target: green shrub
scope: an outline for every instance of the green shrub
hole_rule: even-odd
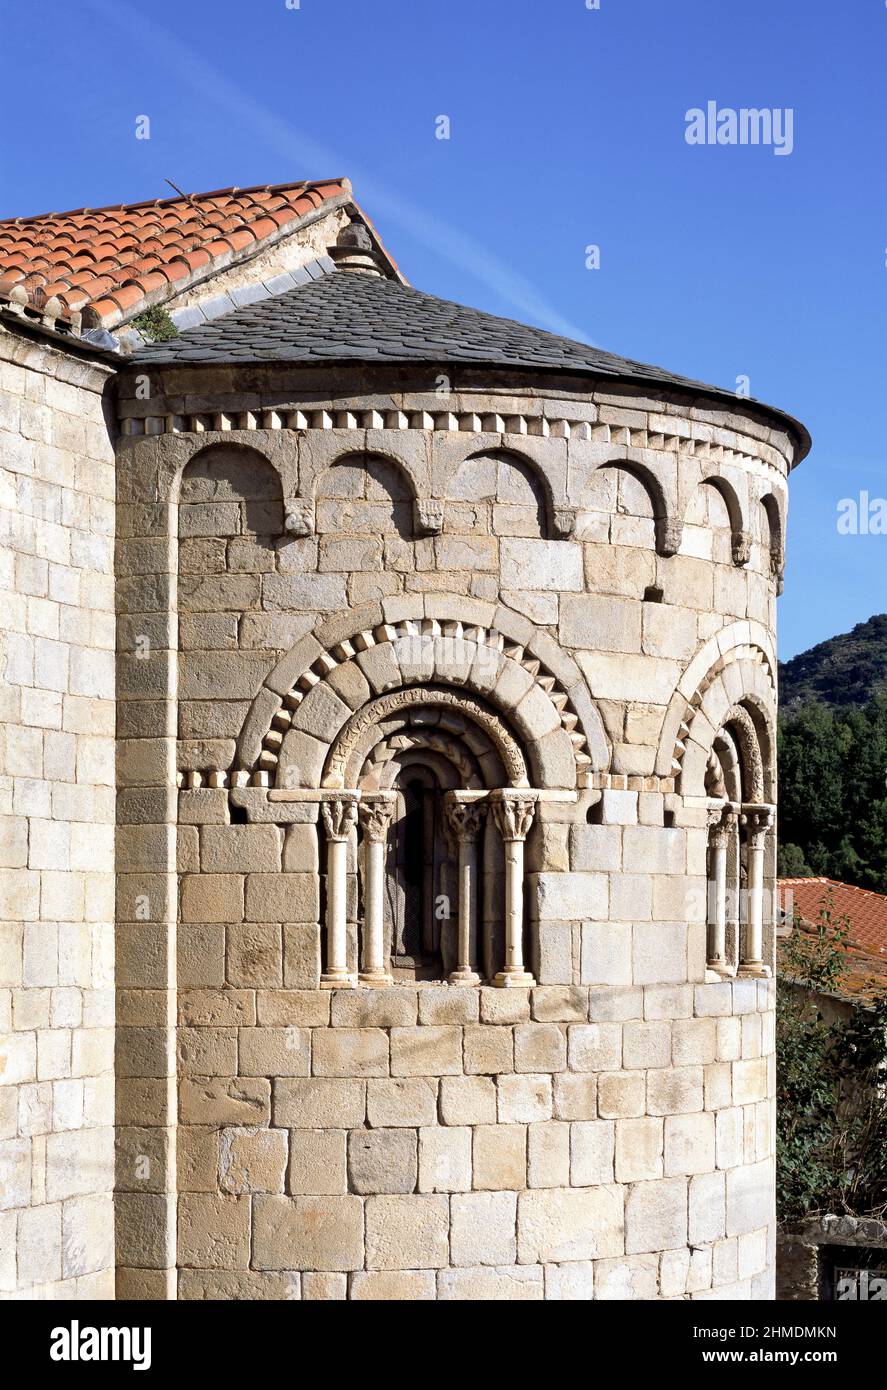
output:
[[[160,306],[155,306],[134,317],[131,321],[131,326],[139,330],[145,338],[151,341],[166,341],[179,337],[179,331],[166,309]]]
[[[816,1212],[881,1215],[887,1207],[887,992],[882,992],[869,1002],[856,1002],[847,1018],[826,1019],[818,995],[834,995],[840,987],[850,926],[846,918],[833,918],[833,902],[826,898],[814,934],[802,931],[798,914],[781,954],[777,996],[776,1049],[777,1075],[777,1199],[779,1219],[791,1221]]]

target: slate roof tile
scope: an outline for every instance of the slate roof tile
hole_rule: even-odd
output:
[[[135,363],[185,364],[212,361],[230,364],[259,360],[288,363],[334,361],[454,363],[580,373],[683,388],[735,401],[735,394],[558,335],[432,296],[392,279],[339,270],[221,316],[211,322],[186,331],[174,340],[146,345],[132,356]],[[785,417],[804,441],[802,427]]]

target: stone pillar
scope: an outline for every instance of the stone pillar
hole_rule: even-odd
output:
[[[357,819],[357,797],[344,795],[321,803],[321,811],[327,839],[326,880],[326,908],[327,954],[326,968],[320,979],[321,988],[353,988],[357,984],[354,975],[347,970],[347,842]]]
[[[525,970],[523,959],[523,911],[524,843],[534,817],[536,798],[535,794],[510,789],[495,794],[491,801],[495,821],[503,841],[505,858],[505,961],[503,970],[498,972],[493,982],[497,987],[526,987],[535,984],[533,976]]]
[[[360,802],[359,816],[364,835],[365,855],[365,877],[364,892],[365,914],[365,934],[363,944],[363,968],[358,976],[360,984],[372,987],[382,987],[392,983],[392,977],[387,968],[384,951],[384,912],[386,857],[388,833],[394,809],[394,797],[390,796]]]
[[[477,837],[482,825],[486,806],[481,802],[463,802],[456,800],[452,794],[448,794],[445,804],[450,827],[458,842],[458,872],[459,882],[457,968],[449,975],[449,982],[456,985],[473,986],[481,983],[477,969]]]
[[[774,822],[774,809],[768,806],[750,806],[743,809],[741,821],[746,830],[747,842],[747,910],[745,927],[740,952],[739,974],[747,976],[770,976],[771,970],[763,961],[763,904],[766,838]]]
[[[709,934],[707,956],[707,966],[718,974],[727,974],[728,967],[726,942],[728,901],[728,853],[731,839],[735,832],[737,820],[735,812],[727,805],[711,812],[709,841],[710,857],[708,891],[708,920]]]

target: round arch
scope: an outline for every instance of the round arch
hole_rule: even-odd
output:
[[[717,679],[729,681],[731,694],[711,732],[712,736],[720,724],[724,711],[750,693],[760,700],[764,719],[773,724],[777,703],[776,658],[771,635],[760,622],[749,619],[730,624],[705,642],[686,667],[669,702],[663,723],[654,767],[655,775],[664,778],[675,777],[679,769],[679,753],[685,743],[689,721],[695,710],[701,707],[707,693]],[[751,691],[744,691],[738,664],[746,661]]]
[[[518,740],[499,715],[473,696],[437,685],[417,685],[378,696],[349,719],[332,742],[325,761],[321,785],[326,789],[355,785],[361,769],[373,748],[388,735],[381,724],[394,718],[412,731],[415,743],[422,743],[424,731],[432,747],[438,723],[453,738],[463,737],[474,725],[498,755],[508,787],[529,787],[527,759]]]
[[[285,739],[299,743],[303,785],[318,784],[327,750],[343,725],[361,705],[390,689],[432,683],[468,692],[504,715],[527,745],[535,786],[567,789],[587,785],[592,773],[609,766],[609,749],[602,723],[577,666],[546,633],[538,632],[527,619],[501,606],[479,610],[479,616],[495,620],[495,627],[461,620],[471,612],[471,602],[454,600],[449,596],[418,596],[418,615],[385,623],[381,609],[372,606],[319,626],[290,650],[266,678],[247,715],[238,744],[237,767],[248,772],[263,771],[276,776]],[[439,617],[418,616],[430,607]]]
[[[738,567],[746,565],[750,557],[751,549],[751,535],[745,507],[737,489],[729,479],[720,474],[709,474],[702,479],[690,498],[683,520],[685,524],[689,509],[700,488],[709,487],[718,493],[725,505],[729,517],[733,563]]]
[[[595,472],[614,470],[623,471],[633,478],[643,487],[649,498],[652,509],[657,553],[665,557],[676,555],[680,547],[683,525],[675,504],[670,501],[669,494],[660,476],[646,464],[631,458],[613,458],[600,464]]]
[[[357,444],[353,436],[340,431],[321,431],[316,435],[312,433],[310,450],[300,450],[299,477],[300,495],[314,506],[320,479],[331,469],[344,463],[360,460],[378,459],[394,468],[404,481],[410,497],[413,501],[428,494],[429,481],[427,461],[416,457],[415,449],[410,450],[408,440],[399,448],[400,440],[386,436],[385,442],[372,442],[363,447]]]
[[[784,532],[781,509],[776,496],[771,492],[763,495],[760,500],[766,524],[766,532],[764,536],[765,548],[769,548],[771,573],[777,581],[781,581],[785,569],[784,548]]]
[[[456,494],[458,480],[463,471],[471,464],[486,461],[509,465],[518,473],[526,476],[533,490],[537,492],[543,515],[542,537],[553,538],[562,533],[556,524],[556,512],[565,505],[565,499],[560,495],[561,489],[556,494],[550,474],[536,460],[525,453],[510,447],[485,447],[478,449],[473,449],[450,468],[446,486],[445,504],[461,500]]]
[[[771,802],[774,797],[775,768],[773,759],[775,716],[775,702],[772,689],[760,663],[744,655],[714,674],[703,695],[688,707],[671,755],[676,790],[683,796],[705,796],[709,759],[717,740],[726,734],[735,749],[740,769],[744,797],[750,802]]]

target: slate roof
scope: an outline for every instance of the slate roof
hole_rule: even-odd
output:
[[[699,386],[656,367],[647,366],[513,320],[505,319],[430,295],[382,277],[339,271],[219,318],[211,324],[186,331],[179,338],[146,346],[133,355],[133,361],[162,359],[171,363],[283,361],[308,363],[335,360],[395,362],[458,362],[599,373]]]
[[[177,293],[194,277],[202,278],[241,256],[254,254],[268,238],[295,224],[329,200],[350,195],[350,184],[344,178],[325,181],[237,187],[132,204],[0,220],[0,300],[10,300],[42,312],[50,306],[50,318],[69,324],[81,316],[85,326],[112,327],[140,312],[150,295],[152,303]]]
[[[736,402],[735,394],[533,327],[435,297],[392,279],[339,270],[291,290],[248,306],[181,334],[177,339],[146,345],[131,356],[134,363],[190,364],[279,362],[313,364],[329,362],[468,364],[557,372],[566,371],[679,388]],[[783,412],[764,407],[788,426],[800,441],[799,458],[810,445],[805,427]]]

